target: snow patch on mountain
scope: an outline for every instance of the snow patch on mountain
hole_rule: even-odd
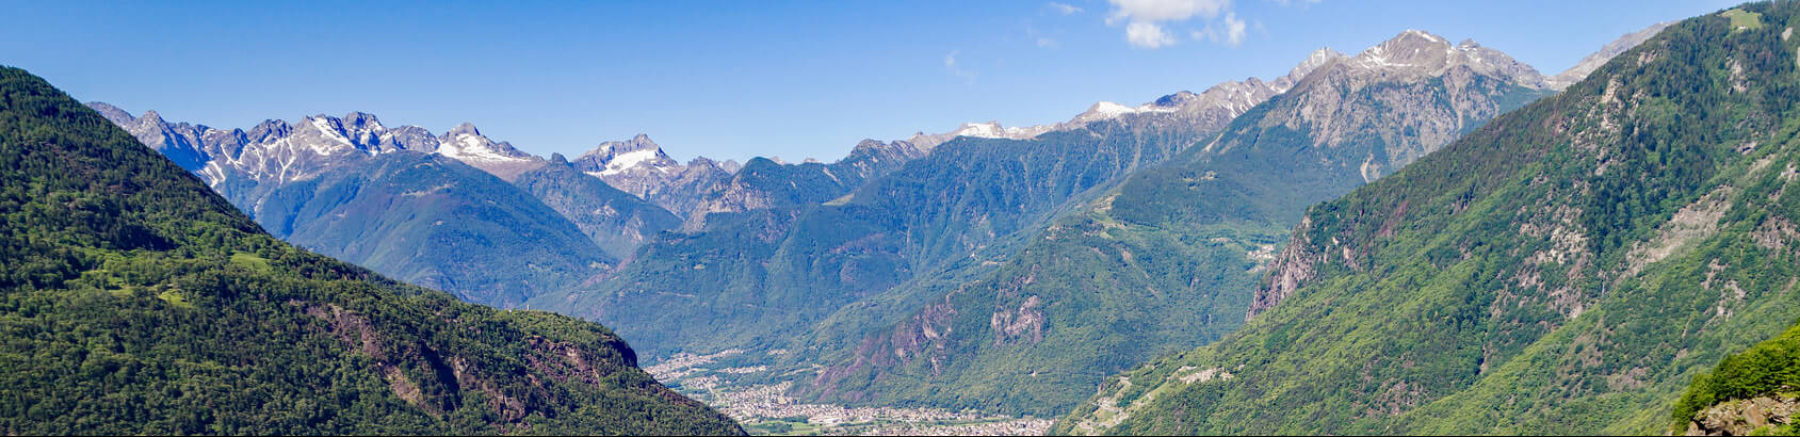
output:
[[[927,150],[960,136],[985,138],[1030,139],[1049,132],[1080,129],[1096,122],[1132,118],[1150,117],[1147,122],[1163,122],[1186,123],[1203,128],[1221,127],[1231,119],[1273,96],[1285,92],[1310,72],[1346,56],[1329,49],[1320,49],[1313,52],[1285,76],[1266,81],[1256,78],[1221,83],[1200,93],[1181,91],[1138,106],[1130,106],[1108,101],[1096,102],[1086,111],[1064,122],[1024,127],[1003,127],[996,121],[981,123],[965,123],[954,130],[937,134],[917,133],[906,141]]]

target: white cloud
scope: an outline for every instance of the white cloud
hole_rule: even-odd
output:
[[[1034,40],[1036,44],[1039,48],[1050,49],[1060,49],[1060,43],[1055,39],[1045,35],[1038,31],[1029,22],[1024,25],[1024,32],[1029,39]]]
[[[1246,22],[1236,17],[1235,13],[1229,13],[1218,23],[1208,24],[1204,30],[1191,32],[1190,36],[1195,40],[1204,40],[1216,43],[1223,43],[1235,47],[1241,44],[1247,35],[1248,26]]]
[[[1153,23],[1167,21],[1184,21],[1197,15],[1206,18],[1216,17],[1223,11],[1230,8],[1232,0],[1108,0],[1115,8],[1107,19],[1110,24],[1120,21],[1143,22]]]
[[[944,63],[946,70],[950,72],[953,76],[964,78],[970,83],[974,83],[978,72],[966,70],[963,69],[956,59],[961,50],[953,50],[944,57]]]
[[[1115,8],[1107,15],[1106,22],[1109,26],[1122,22],[1126,23],[1126,38],[1129,44],[1136,48],[1155,49],[1172,45],[1179,40],[1163,27],[1165,22],[1172,23],[1184,22],[1197,16],[1210,20],[1231,9],[1232,0],[1108,0]]]
[[[1109,27],[1125,23],[1126,39],[1134,48],[1155,49],[1175,44],[1179,39],[1173,36],[1184,30],[1183,24],[1198,17],[1204,24],[1204,30],[1185,30],[1194,40],[1203,40],[1235,47],[1240,45],[1247,39],[1249,27],[1247,20],[1237,16],[1233,10],[1233,0],[1108,0],[1113,7],[1105,21]],[[1267,0],[1284,7],[1297,4],[1303,7],[1320,2],[1322,0]],[[1256,20],[1256,27],[1262,31],[1261,20]]]
[[[1048,3],[1048,7],[1054,11],[1063,15],[1071,15],[1083,12],[1082,8],[1062,3],[1054,2]]]
[[[1154,23],[1133,21],[1126,26],[1127,41],[1134,47],[1149,49],[1155,49],[1175,44],[1177,39],[1170,35],[1160,26]]]
[[[1246,36],[1246,23],[1242,20],[1237,18],[1235,13],[1227,13],[1223,21],[1225,29],[1226,38],[1226,42],[1233,47],[1240,45]]]

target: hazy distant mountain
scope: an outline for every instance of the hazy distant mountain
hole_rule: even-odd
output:
[[[927,152],[906,141],[883,142],[865,139],[855,147],[847,157],[829,164],[814,162],[786,164],[763,158],[753,159],[729,178],[701,194],[698,202],[688,214],[683,229],[691,232],[703,230],[708,216],[720,213],[733,213],[772,208],[792,208],[825,203],[840,198],[870,180],[897,170],[910,161],[924,156]]]
[[[1130,173],[1155,166],[1224,128],[1230,120],[1341,55],[1321,50],[1282,78],[1225,83],[1201,93],[1179,93],[1158,100],[1142,111],[1111,111],[1105,105],[1080,118],[1090,124],[1021,141],[965,136],[931,148],[928,153],[836,197],[828,190],[789,190],[801,195],[786,203],[745,195],[753,206],[710,215],[702,232],[651,243],[635,260],[592,289],[534,300],[532,305],[605,320],[622,327],[653,353],[675,350],[703,351],[737,347],[766,348],[792,340],[826,317],[849,328],[835,333],[853,345],[865,331],[879,328],[945,291],[923,283],[948,284],[972,274],[965,264],[984,270],[982,260],[1006,259],[1029,233],[1071,205],[1113,185]],[[753,161],[733,179],[739,182],[761,179],[754,186],[842,187],[829,184],[810,185],[803,181],[846,179],[833,166],[859,161],[855,153],[836,164],[778,165],[772,161]],[[870,141],[857,150],[894,150],[888,165],[921,148],[909,141],[884,143]],[[701,321],[690,325],[669,324],[674,320]],[[806,178],[792,172],[813,168]],[[855,308],[859,315],[837,314]]]
[[[604,142],[570,162],[576,169],[601,179],[621,190],[649,201],[679,216],[686,217],[698,204],[702,195],[728,179],[740,166],[734,161],[718,162],[704,158],[697,158],[684,165],[672,159],[646,135],[640,134],[630,140]]]
[[[917,133],[907,141],[925,150],[960,136],[982,138],[1031,139],[1048,132],[1083,128],[1091,123],[1131,116],[1142,116],[1201,129],[1218,129],[1243,112],[1273,96],[1285,92],[1314,69],[1343,55],[1327,49],[1315,51],[1286,75],[1267,81],[1254,77],[1239,81],[1230,81],[1218,84],[1200,94],[1184,91],[1162,97],[1155,101],[1132,107],[1106,101],[1095,103],[1086,111],[1065,122],[1019,128],[1007,128],[994,121],[983,123],[966,123],[953,131],[937,134]]]
[[[1559,90],[1580,81],[1614,57],[1642,43],[1676,22],[1664,22],[1655,24],[1642,30],[1624,35],[1618,39],[1606,45],[1600,50],[1585,57],[1575,65],[1561,73],[1548,79],[1548,86]]]
[[[308,116],[293,124],[280,120],[268,120],[249,130],[224,130],[184,123],[170,124],[152,110],[140,117],[131,117],[127,112],[99,101],[87,104],[185,168],[195,171],[210,185],[217,186],[230,178],[277,183],[310,178],[344,160],[393,152],[406,151],[439,155],[457,160],[507,179],[541,164],[543,160],[520,151],[505,142],[496,142],[484,136],[472,124],[464,123],[441,135],[434,135],[417,125],[388,129],[371,114],[352,112],[340,118],[323,115]]]
[[[513,183],[565,217],[603,249],[619,259],[630,258],[637,248],[654,237],[659,232],[677,229],[682,222],[679,217],[649,202],[613,187],[602,180],[588,175],[576,169],[560,155],[554,155],[548,164],[518,176]]]
[[[475,302],[501,306],[515,305],[543,290],[571,286],[609,269],[619,257],[601,249],[596,241],[606,241],[619,254],[630,250],[605,239],[590,240],[576,225],[534,197],[501,179],[545,166],[547,162],[485,137],[467,123],[438,136],[414,125],[389,129],[368,113],[350,113],[343,117],[311,116],[293,124],[278,120],[265,121],[251,130],[227,130],[163,121],[154,111],[135,118],[109,105],[93,103],[105,116],[196,175],[280,238],[415,284],[443,289]],[[629,196],[611,196],[618,210],[633,210]]]

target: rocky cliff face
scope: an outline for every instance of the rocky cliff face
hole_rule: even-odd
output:
[[[1770,395],[1746,399],[1724,402],[1701,411],[1689,423],[1685,435],[1690,436],[1721,436],[1776,435],[1781,434],[1753,434],[1760,431],[1765,433],[1776,427],[1787,426],[1791,429],[1795,415],[1800,412],[1800,398],[1790,395]]]

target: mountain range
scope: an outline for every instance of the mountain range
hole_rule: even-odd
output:
[[[160,156],[151,149],[180,143],[144,144],[41,79],[16,68],[0,67],[0,293],[6,303],[0,314],[0,366],[0,428],[11,434],[504,434],[744,434],[731,419],[667,389],[637,367],[637,356],[619,337],[600,325],[536,311],[505,311],[461,302],[445,293],[396,282],[362,268],[315,254],[275,239],[190,172],[207,166]]]
[[[444,289],[474,303],[546,309],[605,323],[632,340],[651,362],[680,354],[748,350],[743,363],[774,369],[760,374],[692,373],[750,384],[770,384],[802,400],[857,405],[919,405],[1046,416],[1092,407],[1094,387],[1117,384],[1105,378],[1170,354],[1237,337],[1317,275],[1296,248],[1317,241],[1308,231],[1319,204],[1384,180],[1507,113],[1567,89],[1582,90],[1582,78],[1663,29],[1663,24],[1623,37],[1564,73],[1549,77],[1497,50],[1412,29],[1351,56],[1324,48],[1308,54],[1284,76],[1221,83],[1198,93],[1182,91],[1134,107],[1102,101],[1066,122],[1013,129],[991,121],[894,141],[865,140],[836,162],[674,160],[646,136],[607,142],[574,159],[532,157],[465,124],[440,135],[414,125],[389,129],[365,113],[266,122],[248,131],[168,123],[152,112],[138,117],[97,101],[90,106],[205,182],[279,238],[414,284]]]
[[[1793,225],[1800,201],[1795,192],[1798,42],[1791,37],[1800,9],[1794,2],[1763,2],[1679,22],[1613,59],[1564,91],[1497,118],[1450,145],[1341,198],[1310,207],[1260,283],[1247,324],[1218,342],[1148,362],[1113,378],[1057,425],[1055,432],[1090,434],[1642,434],[1668,432],[1749,432],[1738,424],[1791,419],[1792,355],[1781,349],[1800,310],[1791,296],[1797,279]]]
[[[1307,205],[1333,198],[1431,152],[1495,116],[1551,93],[1538,73],[1498,52],[1467,42],[1453,46],[1439,36],[1409,30],[1353,57],[1319,50],[1280,83],[1289,89],[1245,110],[1210,138],[1155,166],[1127,175],[1095,197],[1074,199],[1070,211],[1033,236],[1019,253],[985,275],[912,312],[910,317],[867,335],[851,357],[841,357],[802,389],[826,399],[849,402],[905,403],[915,402],[1043,415],[1071,409],[1104,377],[1151,358],[1206,343],[1237,328],[1250,301],[1247,291],[1286,230],[1295,224]]]

